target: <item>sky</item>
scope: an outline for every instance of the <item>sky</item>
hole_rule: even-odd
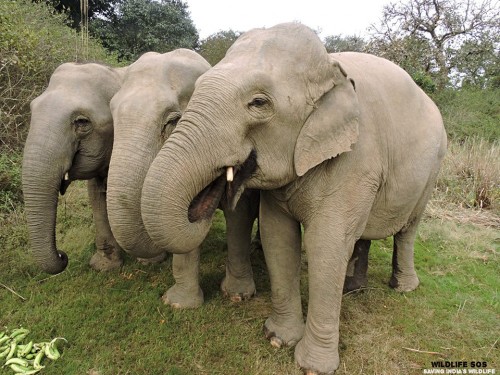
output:
[[[362,36],[366,35],[366,30],[372,23],[376,23],[382,17],[382,9],[385,4],[389,4],[392,0],[185,0],[192,19],[200,35],[200,39],[204,39],[210,35],[222,30],[245,31],[253,28],[268,27],[284,22],[298,21],[318,31],[321,38],[331,35],[355,35]]]

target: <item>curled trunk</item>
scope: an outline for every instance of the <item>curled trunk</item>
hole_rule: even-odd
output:
[[[137,257],[148,258],[157,256],[165,252],[151,240],[143,224],[140,211],[140,201],[142,185],[148,169],[157,151],[147,140],[142,140],[149,134],[141,133],[140,129],[135,131],[133,126],[126,126],[127,131],[123,131],[128,139],[123,139],[119,131],[115,131],[115,142],[108,175],[107,205],[110,224],[115,237],[122,248]]]
[[[151,238],[157,245],[174,253],[187,253],[198,247],[207,235],[211,225],[212,215],[196,216],[192,209],[192,202],[202,190],[224,173],[223,169],[215,167],[209,154],[210,140],[198,144],[196,134],[192,134],[188,137],[181,131],[174,132],[155,159],[150,168],[145,179],[142,192],[141,209],[142,217],[146,228]],[[212,214],[216,207],[210,207]]]

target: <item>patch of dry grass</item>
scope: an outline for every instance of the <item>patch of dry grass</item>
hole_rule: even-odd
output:
[[[447,154],[443,163],[433,200],[433,207],[452,204],[461,208],[490,210],[497,217],[500,212],[500,145],[498,141],[492,143],[476,138],[470,138],[463,142],[450,142]],[[485,215],[477,215],[479,220],[485,220]]]

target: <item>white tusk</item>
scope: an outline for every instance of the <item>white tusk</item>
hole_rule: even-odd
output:
[[[228,182],[232,182],[234,177],[234,171],[233,167],[227,167],[226,175],[227,179]]]
[[[70,173],[66,172],[64,178],[65,181],[69,180],[69,174]]]

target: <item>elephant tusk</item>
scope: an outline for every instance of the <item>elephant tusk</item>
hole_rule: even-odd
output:
[[[232,167],[227,167],[226,173],[226,177],[228,182],[232,182],[234,177],[234,168]]]
[[[64,176],[64,180],[66,181],[69,180],[69,174],[67,171]]]

